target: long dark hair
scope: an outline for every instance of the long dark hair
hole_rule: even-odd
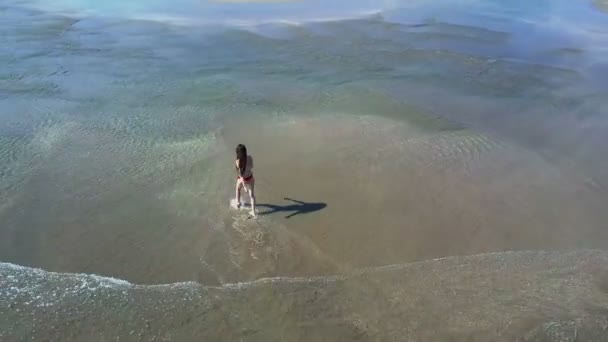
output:
[[[236,148],[236,157],[239,162],[238,164],[239,166],[239,173],[242,177],[244,174],[247,162],[247,151],[246,146],[242,144],[238,144]]]

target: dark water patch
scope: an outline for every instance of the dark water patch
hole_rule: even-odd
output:
[[[420,48],[424,47],[428,48],[443,49],[449,48],[450,50],[473,53],[480,55],[489,55],[492,49],[499,50],[501,45],[506,43],[510,36],[509,32],[504,32],[492,30],[482,27],[471,26],[431,21],[421,26],[404,28],[402,34],[399,39],[404,40],[415,46]],[[488,44],[493,47],[490,49],[483,47]]]
[[[0,93],[0,98],[4,97],[15,96],[22,96],[26,95],[31,96],[36,96],[49,97],[59,95],[61,92],[58,85],[54,84],[50,82],[27,82],[27,81],[20,84],[16,84],[12,81],[10,85],[6,83],[0,85],[3,89]]]
[[[40,20],[36,20],[30,23],[34,25],[21,25],[16,27],[13,34],[20,36],[26,36],[32,39],[51,39],[60,37],[67,33],[72,29],[74,25],[78,23],[79,19],[64,17],[60,17],[56,18],[49,18]]]
[[[608,13],[608,2],[605,0],[594,0],[593,2],[597,7],[597,8],[605,13]]]

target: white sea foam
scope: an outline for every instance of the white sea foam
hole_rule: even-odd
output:
[[[402,263],[356,269],[344,274],[339,274],[326,276],[292,277],[281,276],[260,278],[256,280],[224,284],[220,286],[208,286],[212,288],[221,288],[231,290],[243,289],[252,286],[257,286],[281,283],[285,284],[294,283],[330,282],[364,274],[369,274],[400,271],[416,267],[437,265],[444,263],[463,264],[476,261],[487,260],[494,262],[532,258],[539,260],[543,259],[552,260],[575,258],[583,259],[595,256],[607,258],[606,251],[591,249],[565,252],[533,251],[513,251],[495,252],[466,256],[456,256],[444,257],[409,263]],[[94,291],[101,288],[116,289],[134,288],[169,289],[197,287],[203,285],[194,281],[190,281],[151,285],[141,284],[134,284],[125,280],[92,274],[51,272],[38,268],[34,268],[8,263],[0,262],[1,286],[6,292],[19,293],[25,293],[30,292],[38,286],[34,284],[23,286],[16,284],[25,277],[31,277],[40,280],[55,280],[68,279],[75,282],[74,289]]]
[[[371,2],[362,0],[350,1],[336,1],[329,5],[320,1],[203,1],[185,0],[173,2],[165,1],[131,1],[127,4],[120,1],[108,1],[101,3],[84,0],[67,0],[50,2],[37,0],[29,0],[17,4],[34,9],[78,18],[94,16],[164,22],[179,25],[195,26],[208,25],[222,25],[246,27],[270,23],[297,25],[307,22],[335,21],[363,17],[379,13],[387,8],[390,2],[386,1]]]
[[[9,263],[0,262],[0,272],[6,273],[4,280],[18,280],[20,275],[26,274],[48,278],[75,277],[73,276],[81,277],[82,281],[82,287],[89,287],[90,283],[85,282],[86,279],[94,281],[92,282],[97,282],[99,287],[105,287],[109,288],[111,287],[134,286],[130,282],[120,279],[92,274],[60,273],[62,272],[50,272],[39,268],[35,268]]]

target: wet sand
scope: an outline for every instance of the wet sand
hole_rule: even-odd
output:
[[[2,260],[51,270],[100,274],[148,284],[193,280],[206,284],[220,284],[276,276],[309,276],[338,274],[361,267],[416,261],[439,257],[511,250],[607,248],[605,192],[577,174],[556,167],[537,154],[508,141],[469,129],[422,127],[386,118],[333,113],[315,118],[305,116],[261,117],[231,121],[211,137],[145,145],[133,150],[133,141],[72,126],[58,128],[61,138],[47,139],[55,133],[40,133],[52,154],[33,169],[17,193],[5,192],[1,248]],[[247,220],[244,213],[231,212],[227,203],[233,195],[234,175],[231,165],[234,145],[244,141],[256,159],[257,191],[261,214],[257,220]],[[303,207],[285,197],[304,202]],[[123,152],[123,146],[131,146],[131,152]],[[279,211],[263,215],[274,208]]]
[[[299,239],[309,239],[340,270],[422,260],[452,255],[464,255],[495,251],[548,249],[574,249],[585,246],[608,247],[608,234],[604,228],[605,215],[599,201],[601,195],[575,175],[565,174],[545,161],[540,156],[495,138],[466,129],[414,125],[385,118],[330,115],[313,118],[306,116],[273,120],[241,120],[225,128],[224,137],[228,147],[245,140],[256,159],[259,202],[287,207],[285,213],[279,212],[268,215],[270,232],[275,223],[282,226]],[[297,206],[285,197],[303,201],[302,213],[290,218]],[[280,263],[295,253],[284,253],[276,262]],[[282,246],[271,246],[282,251]],[[245,225],[250,229],[258,225]]]
[[[508,142],[468,129],[460,128],[440,120],[413,123],[380,117],[333,113],[265,116],[227,120],[222,128],[205,137],[179,142],[161,143],[125,154],[119,147],[130,141],[103,141],[104,133],[66,128],[44,170],[36,172],[26,184],[39,199],[15,197],[13,207],[34,210],[46,221],[33,221],[25,209],[22,215],[7,211],[14,222],[31,222],[17,231],[3,230],[3,254],[21,262],[27,261],[50,270],[105,274],[141,283],[164,283],[191,280],[207,284],[219,284],[278,276],[312,276],[338,274],[364,267],[419,261],[439,257],[516,250],[561,250],[608,247],[607,217],[601,205],[604,194],[573,174],[561,171],[536,154]],[[228,203],[233,194],[232,149],[244,141],[255,159],[256,187],[260,216],[249,220],[246,213],[230,210]],[[64,173],[71,163],[81,165],[79,174]],[[87,152],[97,146],[104,146],[92,159]],[[104,175],[96,161],[113,172]],[[29,232],[44,225],[47,231]],[[22,235],[38,239],[19,240]]]

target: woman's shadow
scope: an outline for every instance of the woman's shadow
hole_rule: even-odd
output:
[[[299,214],[306,214],[310,213],[324,209],[328,205],[325,203],[309,203],[292,199],[287,197],[283,199],[293,202],[293,204],[284,205],[284,206],[269,204],[257,204],[258,207],[268,208],[269,209],[259,213],[259,215],[269,215],[278,212],[293,212],[284,218],[288,219]]]

